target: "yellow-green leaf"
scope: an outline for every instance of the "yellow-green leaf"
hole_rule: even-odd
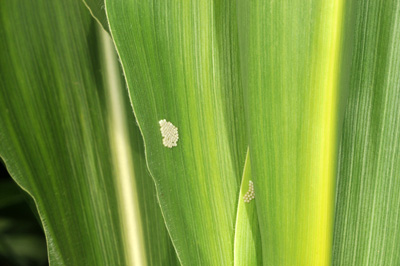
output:
[[[257,212],[254,199],[248,201],[248,195],[251,195],[250,190],[250,182],[252,182],[251,167],[249,152],[248,150],[243,172],[241,188],[239,196],[237,217],[236,221],[235,232],[234,255],[234,266],[262,265],[262,255],[260,231],[258,220]]]
[[[344,1],[298,0],[294,1],[241,1],[238,10],[239,18],[240,60],[246,111],[252,174],[256,195],[255,200],[259,221],[262,246],[263,265],[329,265],[331,260],[331,249],[334,207],[334,199],[339,121],[341,92],[340,81],[341,50],[342,46]]]
[[[159,200],[166,224],[182,265],[232,265],[234,260],[233,252],[237,206],[242,171],[246,149],[245,132],[241,82],[239,76],[237,38],[236,5],[234,1],[176,1],[170,0],[154,2],[119,0],[106,0],[106,8],[111,34],[115,42],[125,74],[134,111],[144,139],[149,169],[155,181]],[[171,148],[164,146],[159,121],[164,119],[177,127],[179,136],[177,146]]]

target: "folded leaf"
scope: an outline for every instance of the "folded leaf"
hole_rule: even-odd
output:
[[[247,201],[247,196],[250,189],[250,182],[252,182],[251,167],[249,152],[248,150],[244,168],[240,193],[239,196],[238,208],[235,232],[234,255],[234,265],[237,266],[244,265],[242,266],[253,265],[262,265],[262,255],[260,231],[258,220],[257,212],[254,199]]]
[[[100,24],[106,31],[109,31],[109,28],[105,10],[105,7],[104,0],[82,0],[89,10],[92,15]]]

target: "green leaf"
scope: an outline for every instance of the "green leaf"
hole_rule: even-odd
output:
[[[155,188],[144,164],[142,141],[129,105],[128,95],[121,83],[121,75],[112,45],[106,33],[100,31],[81,1],[43,0],[36,1],[18,0],[0,2],[0,154],[14,180],[34,198],[46,235],[51,265],[143,265],[178,264],[156,201]]]
[[[256,207],[255,205],[255,201],[245,202],[244,199],[249,189],[250,185],[249,183],[252,179],[251,172],[251,164],[248,150],[244,168],[240,193],[239,198],[237,217],[235,231],[234,256],[234,265],[241,265],[245,266],[252,265],[262,265],[262,254],[260,232]]]
[[[173,1],[105,0],[105,11],[101,0],[84,0],[92,14],[112,35],[122,63],[131,101],[141,132],[136,126],[113,48],[107,34],[97,28],[80,1],[15,0],[0,2],[0,153],[13,177],[34,199],[46,232],[51,264],[64,265],[217,265],[399,265],[400,235],[398,227],[400,202],[398,173],[400,169],[400,4],[398,0],[376,1],[313,0],[307,1],[227,1],[215,0],[193,1]],[[170,148],[163,145],[159,121],[165,119],[176,126],[179,134],[177,145]],[[254,182],[256,198],[248,203],[242,201],[250,180]],[[349,97],[342,133],[342,117],[348,93]],[[335,176],[338,180],[335,200]],[[176,256],[166,226],[176,249]],[[333,214],[336,200],[336,219]]]
[[[106,0],[106,10],[111,32],[121,59],[134,111],[144,139],[148,166],[156,184],[160,204],[167,225],[182,265],[232,265],[234,260],[233,250],[238,197],[246,147],[241,83],[238,72],[238,66],[236,6],[233,1],[183,1],[179,3],[172,0],[153,2],[118,0]],[[162,119],[169,121],[178,128],[179,139],[175,148],[164,147],[159,123]]]
[[[139,200],[139,205],[143,223],[143,229],[144,239],[147,261],[149,265],[180,265],[168,233],[166,229],[163,217],[157,199],[153,180],[148,171],[145,159],[143,141],[138,126],[132,123],[129,123],[132,136],[131,146],[133,153],[133,162],[137,185],[137,192]],[[125,105],[128,107],[127,112],[132,110],[130,105]],[[129,95],[125,95],[127,101]],[[134,118],[132,114],[130,118]]]
[[[341,91],[340,86],[340,72],[343,25],[343,13],[345,9],[343,1],[323,1],[319,0],[307,1],[239,1],[239,30],[241,67],[246,110],[251,162],[252,177],[256,195],[255,200],[257,208],[262,244],[263,265],[329,265],[331,260],[331,247],[337,151],[338,142],[337,133],[340,122]]]
[[[104,0],[82,0],[89,10],[91,14],[96,20],[103,28],[104,29],[109,32],[109,28],[105,10]]]
[[[149,265],[178,265],[179,263],[174,249],[165,225],[157,200],[154,183],[146,165],[143,140],[134,118],[127,91],[125,85],[115,49],[109,35],[103,31],[101,32],[102,54],[103,58],[102,63],[105,80],[109,93],[110,99],[109,103],[112,110],[109,119],[110,129],[109,134],[112,139],[112,144],[114,155],[114,165],[118,166],[118,175],[122,176],[126,175],[126,182],[136,182],[136,190],[129,193],[136,193],[140,210],[140,217],[135,217],[137,220],[142,222],[143,237],[142,243],[137,243],[145,246],[146,260]],[[121,205],[125,205],[125,215],[134,217],[132,213],[133,206],[129,206],[130,199],[125,197],[120,199]],[[125,233],[132,232],[132,224],[138,221],[131,221],[133,223],[124,228]],[[137,241],[138,235],[131,235],[127,241]],[[131,265],[137,265],[138,261],[134,258],[135,262]],[[145,265],[145,260],[140,263]],[[130,183],[120,184],[124,186]],[[133,178],[134,176],[134,180],[128,181]]]
[[[355,8],[356,17],[354,39],[354,53],[351,59],[351,88],[344,123],[339,161],[339,169],[337,185],[335,226],[333,252],[333,265],[400,265],[400,149],[400,2],[395,0],[388,1],[359,1]]]

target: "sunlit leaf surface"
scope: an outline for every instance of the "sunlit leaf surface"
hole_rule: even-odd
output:
[[[234,258],[234,266],[258,265],[262,265],[262,257],[261,240],[257,212],[254,199],[245,202],[245,197],[249,192],[250,186],[250,182],[252,182],[251,167],[249,152],[247,152],[246,161],[244,166],[241,189],[239,196],[237,217],[235,229]]]
[[[35,199],[47,237],[51,264],[57,265],[270,265],[274,266],[375,265],[400,265],[400,174],[400,2],[396,0],[381,1],[267,0],[201,0],[185,1],[94,0],[48,1],[13,0],[0,2],[0,153],[14,179]],[[254,183],[255,199],[244,202],[250,179]],[[105,32],[99,30],[90,13],[112,36],[114,44]],[[126,84],[123,80],[112,45],[117,49]],[[6,204],[13,197],[4,192]]]
[[[340,73],[343,26],[343,1],[315,1],[239,1],[239,32],[241,60],[241,70],[246,109],[252,174],[256,195],[255,199],[259,221],[264,265],[329,265],[331,258],[331,247],[337,151],[337,130],[340,120]]]
[[[155,2],[106,0],[106,9],[111,31],[123,66],[133,107],[144,138],[149,169],[155,181],[162,211],[173,242],[181,262],[185,265],[232,265],[234,258],[233,251],[238,197],[242,172],[246,150],[244,116],[238,64],[236,6],[232,1],[186,1],[178,2],[171,0]],[[159,122],[164,119],[178,128],[179,139],[175,148],[164,147]]]

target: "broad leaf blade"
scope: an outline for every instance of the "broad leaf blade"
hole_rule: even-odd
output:
[[[320,0],[306,1],[239,1],[239,32],[242,75],[246,109],[252,173],[256,194],[255,198],[259,220],[264,265],[329,265],[331,258],[331,245],[333,221],[334,192],[337,150],[337,129],[339,125],[340,78],[339,74],[341,41],[343,20],[343,1],[324,1]]]
[[[150,177],[145,171],[141,141],[123,84],[117,85],[120,77],[117,60],[110,44],[106,47],[97,44],[111,42],[104,39],[81,1],[33,1],[18,0],[14,1],[2,1],[0,6],[0,153],[15,181],[34,198],[46,233],[51,265],[138,265],[166,263],[175,265],[176,259],[155,200],[155,188]],[[142,232],[152,238],[143,242]],[[114,57],[111,61],[99,54]],[[114,103],[115,93],[120,100]],[[122,146],[125,152],[119,152]],[[138,185],[141,191],[137,193]]]
[[[354,53],[352,57],[351,70],[351,89],[344,122],[344,128],[342,136],[336,200],[336,212],[334,238],[333,265],[400,265],[400,192],[400,39],[400,1],[362,1],[357,3],[356,9],[357,19],[355,25]]]
[[[133,160],[137,185],[137,192],[139,200],[139,205],[142,216],[144,239],[147,261],[149,265],[180,265],[175,251],[165,225],[163,216],[162,216],[155,189],[154,182],[148,171],[146,164],[144,152],[144,144],[139,129],[136,124],[130,123],[131,131],[135,138],[133,138],[131,143],[134,154],[134,160]],[[131,106],[128,104],[129,112],[131,112]]]
[[[231,1],[189,1],[177,2],[172,0],[155,2],[106,0],[106,9],[112,35],[121,59],[130,93],[132,104],[144,138],[149,169],[156,183],[161,209],[182,265],[229,265],[233,263],[234,231],[238,196],[246,146],[242,99],[238,69],[236,7]],[[163,118],[171,122],[178,128],[179,138],[177,146],[171,149],[163,146],[159,123]]]
[[[110,150],[107,142],[93,142],[106,139],[107,128],[102,117],[106,115],[99,93],[105,94],[103,90],[97,91],[96,79],[101,81],[101,75],[93,76],[95,70],[89,50],[89,41],[96,42],[95,36],[86,37],[93,24],[82,3],[75,1],[53,1],[50,7],[46,9],[47,1],[6,1],[1,3],[1,81],[1,154],[13,178],[32,195],[36,202],[48,239],[50,263],[59,265],[101,262],[106,263],[124,263],[123,248],[120,230],[116,198],[109,195],[116,189],[112,176],[112,169],[104,166],[111,165],[109,158]],[[70,20],[77,24],[74,29],[69,28]],[[47,16],[53,12],[57,12],[60,16]],[[101,228],[113,228],[106,231]],[[97,157],[101,151],[101,159]]]
[[[126,179],[119,184],[121,190],[134,185],[135,189],[127,193],[127,198],[122,195],[125,193],[119,193],[121,196],[120,203],[123,207],[122,214],[128,222],[131,219],[131,222],[125,225],[124,232],[130,239],[126,239],[127,242],[136,245],[143,245],[145,250],[146,260],[149,265],[178,265],[179,263],[165,226],[163,218],[157,201],[154,183],[147,169],[144,151],[144,144],[138,127],[134,119],[128,95],[123,78],[122,73],[112,41],[109,36],[105,31],[101,31],[102,60],[101,61],[102,69],[105,73],[104,80],[109,97],[107,102],[111,110],[108,122],[110,126],[109,134],[114,154],[114,165],[118,166],[118,175]],[[138,242],[137,229],[132,228],[132,224],[142,220],[141,229],[144,235],[143,239]],[[130,203],[132,200],[130,194],[135,194],[137,198],[137,206],[133,207]],[[144,260],[140,262],[133,258],[134,262],[133,265],[142,265],[146,263]],[[140,217],[131,212],[136,208],[140,208]],[[131,253],[132,247],[126,251]]]

